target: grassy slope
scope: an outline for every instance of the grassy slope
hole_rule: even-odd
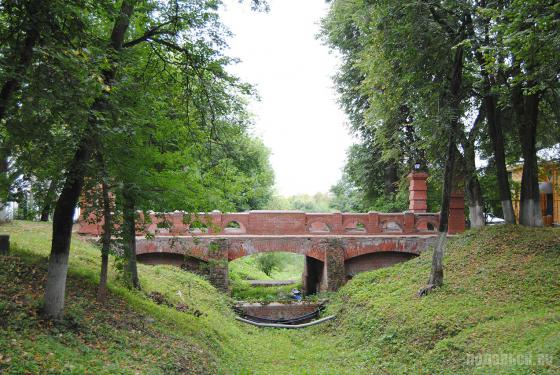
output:
[[[77,237],[72,242],[66,304],[67,319],[60,324],[53,325],[43,321],[37,316],[46,273],[46,261],[50,246],[50,224],[17,221],[12,224],[0,226],[0,231],[11,235],[12,257],[0,257],[0,373],[34,373],[59,372],[109,374],[116,373],[215,373],[219,371],[227,373],[290,373],[311,361],[309,368],[315,372],[325,367],[324,361],[331,345],[328,339],[308,345],[312,336],[312,332],[299,332],[294,335],[280,331],[265,331],[236,322],[229,306],[230,300],[218,292],[200,277],[170,266],[138,266],[143,293],[130,291],[120,285],[111,266],[110,281],[111,298],[106,306],[95,302],[95,288],[98,278],[100,252],[95,246]],[[161,293],[174,305],[186,306],[186,312],[155,303],[145,295],[153,292]],[[341,372],[335,363],[327,366],[331,372]]]
[[[414,298],[414,294],[425,281],[430,270],[430,254],[425,254],[417,259],[389,269],[361,274],[339,292],[328,310],[341,316],[331,327],[336,334],[346,338],[347,346],[357,349],[363,365],[371,369],[397,373],[413,369],[436,373],[530,373],[534,371],[555,373],[559,372],[560,344],[560,231],[556,229],[534,229],[503,226],[466,233],[451,242],[445,258],[445,287],[422,299]],[[508,365],[471,367],[468,355],[495,354],[532,355],[533,361],[537,363],[539,353],[546,355],[545,362],[552,360],[552,364],[539,367]]]
[[[65,366],[72,372],[114,373],[116,369],[125,373],[222,372],[231,373],[295,373],[370,373],[375,370],[396,373],[422,370],[438,373],[501,372],[505,373],[558,372],[560,349],[560,231],[503,227],[468,233],[453,241],[446,256],[446,286],[423,299],[414,298],[414,293],[424,283],[429,271],[430,254],[392,268],[360,274],[333,299],[328,311],[339,315],[335,322],[300,331],[261,330],[236,323],[228,306],[229,301],[197,276],[166,266],[149,267],[140,265],[141,281],[146,292],[158,291],[175,305],[187,306],[186,312],[156,304],[143,294],[126,290],[111,276],[112,297],[106,307],[93,302],[99,264],[99,251],[91,245],[79,240],[73,241],[67,303],[68,320],[55,326],[42,322],[35,313],[44,280],[46,256],[49,248],[48,224],[17,222],[0,229],[11,233],[15,257],[0,259],[0,372],[44,372],[48,369],[60,370]],[[505,366],[472,368],[467,362],[467,353],[524,353],[549,353],[554,361],[551,366],[514,368]],[[203,316],[195,317],[194,310],[202,312]]]

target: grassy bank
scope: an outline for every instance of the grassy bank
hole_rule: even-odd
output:
[[[143,292],[131,291],[122,286],[111,263],[109,278],[110,298],[105,305],[94,301],[100,263],[100,253],[97,247],[77,236],[72,241],[66,303],[66,318],[62,323],[53,324],[42,320],[38,313],[43,295],[50,241],[50,224],[17,221],[0,227],[0,231],[11,235],[12,255],[0,259],[0,373],[14,374],[27,373],[93,373],[97,374],[132,373],[166,374],[173,373],[292,373],[294,369],[308,368],[316,374],[324,370],[341,373],[344,361],[325,363],[331,344],[327,339],[309,345],[313,332],[264,331],[235,321],[230,298],[217,292],[207,281],[198,276],[170,266],[138,266]]]
[[[107,304],[97,304],[94,297],[99,267],[99,249],[75,236],[72,247],[67,295],[67,319],[55,325],[44,321],[36,314],[42,298],[50,240],[50,224],[16,222],[0,227],[0,231],[10,233],[13,246],[12,257],[0,257],[0,372],[5,373],[188,373],[314,374],[387,373],[558,373],[560,351],[560,231],[552,229],[528,229],[505,226],[470,232],[451,241],[445,258],[446,286],[421,300],[413,295],[425,282],[429,273],[430,253],[392,268],[360,274],[333,297],[327,313],[337,314],[336,321],[301,331],[263,330],[237,323],[229,306],[231,299],[219,293],[200,277],[169,266],[139,266],[143,292],[130,291],[121,285],[112,271],[110,277],[111,295]],[[488,357],[502,354],[511,357]]]
[[[560,355],[560,231],[556,229],[535,229],[505,226],[496,226],[466,233],[450,242],[445,257],[445,286],[423,299],[414,298],[414,293],[425,283],[430,267],[430,254],[424,254],[417,259],[392,268],[360,274],[340,291],[329,307],[329,312],[338,314],[339,320],[330,327],[332,334],[345,338],[345,349],[357,348],[364,366],[373,371],[396,373],[420,370],[424,373],[559,373]]]

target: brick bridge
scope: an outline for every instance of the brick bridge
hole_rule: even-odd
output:
[[[139,224],[145,223],[137,238],[137,261],[149,264],[171,264],[195,271],[204,270],[213,284],[224,291],[228,290],[228,262],[254,253],[281,251],[297,253],[306,256],[303,278],[304,291],[309,294],[321,291],[335,291],[357,272],[389,266],[417,256],[435,240],[439,217],[438,213],[426,213],[426,174],[410,174],[410,210],[403,213],[306,213],[298,211],[254,211],[239,213],[222,213],[217,211],[195,215],[178,212],[161,214],[151,213],[149,221],[140,216]],[[453,194],[451,204],[449,233],[453,234],[464,230],[464,206],[462,194]],[[101,223],[87,223],[83,221],[79,230],[79,234],[96,235],[101,234]],[[145,233],[151,233],[153,238],[147,239]]]

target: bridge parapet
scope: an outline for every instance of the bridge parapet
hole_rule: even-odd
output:
[[[138,236],[148,233],[158,236],[177,236],[194,235],[198,236],[221,235],[349,235],[357,236],[364,235],[394,235],[436,232],[439,222],[439,213],[415,213],[411,212],[397,213],[382,213],[378,212],[360,213],[306,213],[302,211],[252,211],[240,213],[222,213],[214,211],[210,213],[190,214],[178,211],[170,213],[149,213],[149,218],[145,218],[143,213],[139,212],[138,229]],[[82,219],[78,233],[97,236],[101,234],[102,224]]]

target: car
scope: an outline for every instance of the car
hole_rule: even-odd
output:
[[[485,213],[485,221],[486,225],[497,225],[504,224],[507,222],[502,218],[500,218],[490,213]]]

